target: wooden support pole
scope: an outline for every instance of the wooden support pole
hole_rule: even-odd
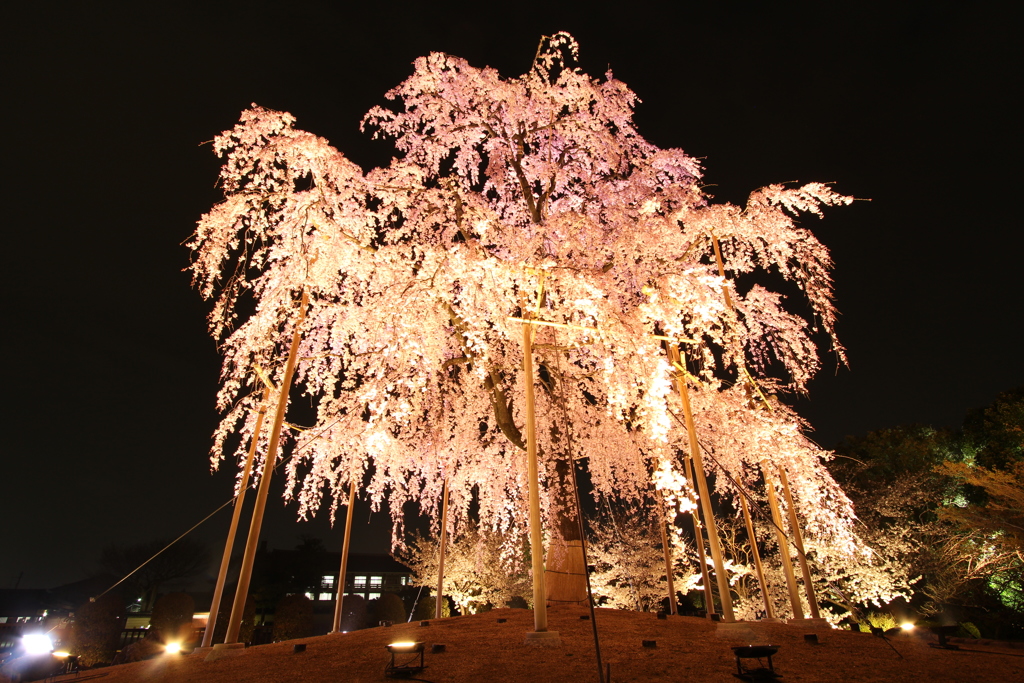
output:
[[[435,619],[441,619],[443,614],[442,610],[444,597],[444,573],[447,533],[447,519],[449,492],[448,480],[446,476],[444,483],[442,502],[442,509],[439,550],[440,554],[439,558],[438,581],[435,602]]]
[[[273,472],[292,379],[294,373],[299,343],[301,339],[301,325],[304,320],[308,301],[308,294],[304,288],[301,295],[298,315],[295,322],[284,374],[280,386],[280,391],[271,433],[271,437],[254,508],[237,587],[224,645],[237,647],[242,645],[238,640],[252,573],[253,563],[262,524],[262,520]]]
[[[783,523],[769,469],[764,460],[760,463],[765,483],[765,487],[774,524],[782,565],[786,579],[791,606],[794,618],[803,618],[803,612],[790,556],[788,540],[783,530]]]
[[[676,386],[682,400],[686,427],[688,432],[694,473],[708,534],[708,541],[715,569],[716,579],[719,590],[719,597],[724,622],[735,622],[728,579],[724,565],[724,561],[713,513],[709,491],[703,467],[703,463],[692,414],[685,377],[678,373],[675,378]],[[675,345],[669,347],[676,358],[669,358],[674,362],[682,362],[678,350]]]
[[[800,564],[807,599],[812,618],[819,619],[820,613],[804,548],[794,501],[788,482],[787,476],[784,468],[780,466],[779,471],[780,479],[788,510],[791,532]]]
[[[354,505],[356,500],[356,480],[354,476],[350,483],[349,495],[346,513],[346,520],[340,564],[339,573],[336,583],[336,603],[333,621],[333,627],[331,633],[340,633],[343,619],[343,608],[347,574],[347,570]]]
[[[786,576],[791,603],[795,618],[802,618],[803,614],[793,572],[788,543],[782,530],[782,521],[777,502],[774,489],[764,462],[762,460],[761,465],[773,518],[779,543],[783,566]],[[720,277],[726,279],[724,264],[719,241],[712,231],[711,238],[717,266]],[[724,299],[727,307],[731,310],[735,310],[727,285],[723,290]],[[748,379],[764,400],[766,400],[747,370],[742,368]],[[816,602],[811,596],[812,611],[817,618],[817,607]],[[798,534],[797,526],[793,524],[794,533]],[[784,472],[781,479],[785,482]],[[805,569],[805,576],[808,576]]]
[[[532,325],[528,322],[523,322],[523,371],[525,388],[528,474],[528,486],[530,525],[530,534],[533,586],[535,633],[547,632],[546,593],[544,566],[544,551],[542,537],[539,497],[539,475],[535,421],[534,375],[532,356]]]
[[[762,565],[758,549],[756,536],[745,498],[741,491],[739,498],[748,534],[748,538],[755,565],[756,572],[763,598],[766,618],[770,619],[774,618],[774,612],[763,571]]]
[[[659,494],[660,514],[659,525],[661,532],[669,601],[670,614],[674,615],[678,613],[676,595],[674,585],[674,575],[671,548],[670,548],[667,530],[668,521],[663,498]]]
[[[703,537],[703,528],[699,516],[699,511],[696,509],[690,514],[693,522],[698,558],[701,570],[704,593],[706,618],[710,619],[715,611],[714,607],[713,592],[711,586]],[[693,462],[688,456],[684,456],[684,466],[688,468],[688,475],[692,482],[696,481]]]
[[[206,626],[201,644],[202,649],[211,646],[221,601],[228,568],[248,484],[253,460],[258,446],[258,441],[266,411],[266,404],[269,398],[270,389],[268,385],[264,390],[257,416],[248,453],[239,484],[239,490],[234,503],[234,508],[219,569]]]

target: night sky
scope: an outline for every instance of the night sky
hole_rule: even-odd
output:
[[[632,0],[620,3],[585,2],[585,12],[554,8],[561,3],[514,3],[502,12],[444,5],[372,3],[357,11],[342,3],[215,3],[201,10],[174,9],[174,3],[38,3],[6,13],[3,32],[4,166],[4,431],[0,494],[0,587],[49,587],[90,575],[102,546],[177,536],[231,496],[232,475],[209,472],[208,454],[220,360],[204,326],[207,306],[189,284],[187,240],[198,218],[216,202],[218,161],[205,141],[230,126],[250,103],[294,113],[300,127],[325,137],[364,168],[388,163],[390,143],[371,141],[357,130],[360,116],[411,73],[411,60],[430,51],[446,51],[514,77],[528,69],[540,35],[567,29],[580,41],[582,67],[595,77],[609,67],[643,99],[636,116],[641,133],[660,147],[680,147],[704,161],[709,192],[719,200],[743,202],[751,190],[774,181],[834,181],[840,192],[870,199],[805,222],[834,255],[840,339],[849,348],[850,368],[838,368],[831,357],[798,406],[826,448],[846,435],[912,422],[957,427],[967,411],[1024,382],[1021,340],[1020,113],[1010,105],[1020,94],[1017,17],[978,3],[810,3],[655,3]],[[271,547],[292,547],[301,533],[321,536],[336,551],[341,537],[325,520],[299,524],[274,496],[265,528]],[[384,552],[390,541],[364,504],[356,507],[356,551]],[[218,557],[230,514],[225,510],[197,533]]]

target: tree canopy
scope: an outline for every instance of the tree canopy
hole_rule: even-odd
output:
[[[551,517],[565,494],[555,470],[559,461],[585,458],[596,493],[639,502],[653,489],[684,490],[678,454],[687,442],[671,377],[684,369],[670,364],[663,346],[681,344],[701,442],[738,481],[757,482],[762,460],[785,466],[814,542],[849,554],[856,545],[849,502],[820,462],[829,455],[806,438],[802,421],[772,394],[803,391],[821,364],[815,339],[826,339],[839,359],[828,251],[794,216],[853,201],[821,183],[768,186],[752,193],[745,207],[714,203],[700,185],[701,164],[681,150],[659,148],[643,138],[632,121],[637,96],[610,72],[596,79],[576,68],[577,45],[569,34],[543,37],[530,71],[513,79],[440,52],[416,59],[412,76],[386,94],[393,106],[373,108],[362,121],[365,131],[393,140],[398,153],[389,166],[365,172],[316,135],[296,129],[293,116],[253,105],[234,128],[215,138],[226,199],[201,219],[192,242],[194,282],[214,303],[209,326],[225,353],[219,405],[225,414],[214,438],[213,463],[218,464],[234,431],[250,437],[262,382],[280,383],[286,342],[298,324],[302,339],[295,381],[316,407],[314,423],[296,437],[286,462],[289,495],[298,501],[300,515],[315,514],[328,494],[332,513],[347,500],[347,484],[369,472],[368,496],[378,505],[388,497],[400,543],[405,502],[436,518],[443,482],[450,483],[452,527],[464,524],[472,507],[484,525],[519,538],[525,516],[524,382],[536,384],[544,515]],[[536,376],[523,377],[523,320],[535,321]],[[803,302],[788,302],[782,291],[800,291]],[[732,490],[728,477],[717,478],[720,492]]]

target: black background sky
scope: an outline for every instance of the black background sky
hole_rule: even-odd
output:
[[[176,536],[231,496],[232,476],[209,473],[207,457],[219,363],[205,326],[206,305],[189,285],[187,240],[199,216],[216,202],[218,161],[204,142],[231,125],[251,102],[294,113],[300,127],[325,137],[364,168],[388,162],[390,145],[369,140],[357,130],[361,115],[411,73],[411,60],[430,51],[449,52],[515,77],[527,69],[540,35],[567,29],[580,41],[582,67],[596,77],[609,66],[644,100],[636,112],[640,131],[659,147],[680,147],[705,161],[707,183],[717,199],[742,203],[751,189],[778,181],[833,181],[842,192],[869,199],[806,223],[833,252],[841,339],[850,352],[849,370],[830,361],[798,406],[825,447],[845,436],[912,421],[956,428],[967,410],[988,404],[998,392],[1024,383],[1021,341],[1020,113],[1010,103],[1020,96],[1019,16],[985,3],[660,3],[634,1],[473,5],[222,2],[193,9],[171,3],[39,3],[6,12],[3,31],[3,378],[3,448],[0,466],[0,586],[49,587],[93,572],[102,546]],[[292,547],[301,533],[320,535],[336,550],[341,538],[324,520],[301,524],[274,498],[265,533],[272,547]],[[363,505],[357,507],[357,550],[383,552],[390,542]],[[218,555],[229,513],[223,512],[197,533]]]

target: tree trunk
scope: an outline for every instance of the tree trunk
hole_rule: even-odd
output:
[[[576,519],[572,496],[571,465],[567,460],[559,458],[555,464],[557,492],[557,502],[552,513],[547,563],[547,603],[552,604],[571,604],[586,605],[588,599],[580,520]]]

